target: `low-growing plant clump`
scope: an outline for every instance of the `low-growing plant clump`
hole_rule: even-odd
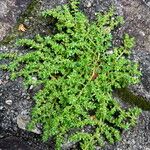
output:
[[[27,47],[30,51],[25,54],[1,54],[1,58],[14,58],[7,66],[2,67],[10,71],[12,79],[16,79],[18,77],[23,77],[25,85],[28,87],[32,85],[35,87],[41,86],[42,88],[36,92],[33,98],[35,103],[31,113],[32,119],[28,129],[30,129],[39,124],[41,124],[43,128],[43,140],[47,141],[50,137],[54,137],[56,141],[56,149],[61,149],[63,143],[70,141],[71,142],[78,142],[82,150],[94,150],[96,146],[104,144],[104,140],[113,143],[121,139],[121,133],[123,130],[135,125],[137,118],[141,110],[138,108],[130,108],[127,110],[123,109],[113,97],[111,92],[116,88],[121,88],[138,82],[141,73],[139,72],[137,63],[131,61],[127,58],[130,54],[130,50],[134,45],[134,39],[125,34],[122,44],[118,47],[113,47],[112,43],[113,39],[112,31],[118,26],[123,23],[123,18],[115,15],[113,9],[111,9],[105,14],[97,13],[95,21],[89,21],[85,14],[78,9],[78,2],[74,0],[70,0],[68,4],[56,7],[55,9],[44,11],[42,14],[45,19],[52,19],[55,33],[46,36],[38,35],[33,39],[21,39],[17,41],[17,45]],[[91,131],[86,131],[86,127],[91,127]]]

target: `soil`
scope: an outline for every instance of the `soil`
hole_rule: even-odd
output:
[[[116,7],[118,15],[123,15],[125,19],[125,24],[121,27],[114,34],[116,38],[115,40],[116,44],[125,31],[136,38],[136,45],[133,50],[131,59],[135,61],[139,62],[142,73],[142,79],[140,84],[129,87],[130,92],[133,92],[134,96],[137,96],[137,102],[134,103],[135,106],[140,100],[139,95],[148,103],[150,103],[150,8],[147,0],[82,0],[81,9],[87,14],[90,19],[94,19],[94,14],[98,11],[103,12],[107,10],[112,4]],[[32,89],[29,94],[27,90],[25,90],[22,84],[22,79],[19,79],[13,82],[9,80],[9,74],[6,72],[0,71],[0,149],[5,150],[55,150],[55,145],[52,139],[46,143],[42,143],[40,135],[20,129],[17,124],[17,116],[21,114],[22,115],[28,115],[31,109],[32,105]],[[66,0],[39,0],[41,1],[33,0],[1,0],[0,3],[0,52],[13,51],[17,50],[12,46],[13,41],[20,37],[33,37],[37,33],[44,34],[46,25],[38,15],[42,10],[52,8],[58,5],[66,3]],[[136,127],[130,130],[123,133],[122,141],[119,142],[112,145],[107,144],[104,148],[100,149],[107,150],[150,150],[150,110],[140,106],[144,110],[139,118],[138,123]],[[28,31],[21,33],[23,32],[18,31],[18,24],[24,24]],[[127,104],[130,107],[130,101],[126,102],[120,101],[125,108]],[[71,149],[69,145],[64,148],[67,149]],[[124,90],[125,95],[127,95]],[[76,149],[78,148],[71,148]]]

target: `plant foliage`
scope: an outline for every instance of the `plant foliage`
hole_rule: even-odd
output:
[[[31,114],[33,118],[28,128],[33,128],[38,123],[42,124],[43,128],[43,140],[45,141],[53,136],[56,140],[56,149],[61,149],[62,144],[66,142],[66,140],[80,143],[81,150],[94,150],[96,145],[102,145],[106,140],[112,143],[119,140],[122,130],[127,129],[135,124],[140,111],[138,108],[130,108],[127,110],[123,109],[119,104],[112,96],[113,89],[117,88],[121,88],[138,82],[140,74],[137,64],[128,59],[130,51],[134,44],[134,39],[125,34],[122,44],[118,47],[113,47],[112,42],[113,39],[112,32],[116,27],[123,23],[123,18],[115,15],[113,9],[111,9],[105,14],[97,13],[95,21],[90,22],[83,12],[79,11],[77,2],[73,0],[69,4],[63,5],[51,10],[47,10],[42,13],[45,19],[50,18],[53,20],[55,33],[51,35],[42,36],[38,35],[33,39],[21,39],[16,42],[20,46],[24,46],[32,51],[22,55],[14,54],[1,54],[1,58],[13,57],[13,61],[9,65],[4,67],[10,71],[12,79],[19,77],[23,77],[26,86],[34,85],[34,87],[42,85],[42,87],[33,97],[35,104]],[[86,127],[92,127],[91,131],[87,131]]]

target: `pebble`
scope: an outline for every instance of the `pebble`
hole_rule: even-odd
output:
[[[32,81],[33,80],[37,81],[37,78],[36,77],[32,77]]]
[[[27,125],[30,121],[30,116],[28,115],[19,114],[17,117],[17,124],[20,129],[26,130]],[[32,132],[37,134],[41,134],[41,129],[40,131],[37,127],[35,128],[30,132]]]
[[[145,35],[145,33],[143,31],[139,31],[139,34],[144,37]]]
[[[2,106],[0,106],[0,110],[3,110],[4,107]]]
[[[6,80],[9,80],[9,76],[6,76]]]
[[[108,50],[110,51],[105,52],[110,55],[113,54],[113,50]]]
[[[32,84],[29,89],[32,90],[34,86]]]
[[[8,105],[12,105],[12,100],[7,100],[4,102]]]
[[[89,0],[86,5],[85,3],[85,7],[89,8],[93,5],[92,4]]]
[[[29,100],[30,98],[30,96],[29,96],[25,99]]]
[[[150,1],[148,0],[143,0],[146,5],[150,7]]]

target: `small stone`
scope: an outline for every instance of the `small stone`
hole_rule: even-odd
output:
[[[33,78],[31,79],[36,81],[38,79],[35,77],[31,77]]]
[[[138,19],[141,19],[141,15],[139,15],[141,14],[137,15]]]
[[[110,55],[113,54],[113,50],[110,50],[105,53]]]
[[[34,86],[32,84],[29,89],[32,90]]]
[[[3,110],[4,107],[2,106],[0,106],[0,110]]]
[[[9,76],[6,76],[6,80],[9,80]]]
[[[30,98],[30,96],[29,96],[25,99],[29,100]]]
[[[17,124],[20,129],[26,130],[27,125],[30,121],[30,116],[29,115],[25,115],[19,114],[17,117]],[[41,130],[39,130],[36,126],[31,132],[38,134],[41,134]]]
[[[7,100],[4,102],[8,105],[12,105],[12,100]]]
[[[85,6],[88,8],[89,8],[93,5],[92,4],[89,0]]]
[[[146,5],[150,7],[150,1],[148,0],[143,0]]]
[[[141,36],[145,36],[145,33],[143,31],[139,31],[139,33]]]

